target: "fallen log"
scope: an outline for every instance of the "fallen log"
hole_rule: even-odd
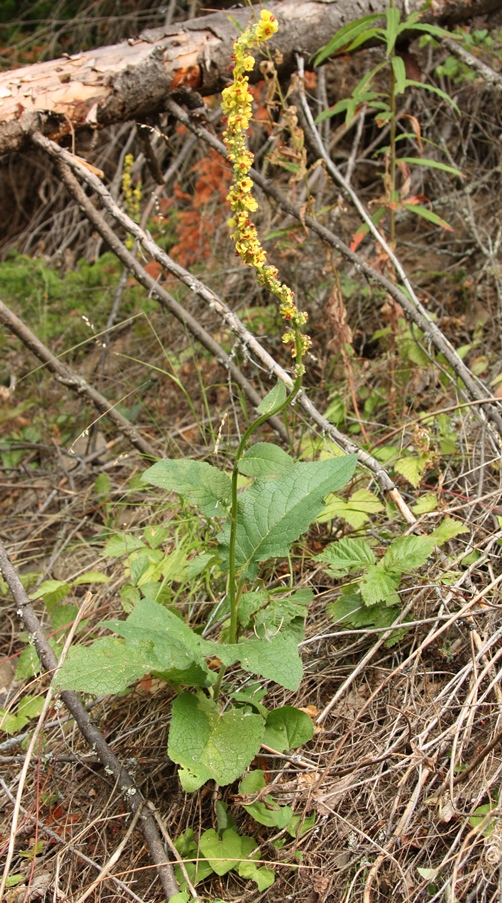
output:
[[[27,146],[27,137],[37,129],[57,141],[83,127],[100,128],[114,123],[154,116],[164,111],[166,97],[181,91],[207,96],[221,90],[227,80],[233,45],[239,27],[245,28],[251,15],[249,7],[227,12],[219,12],[168,27],[145,30],[136,39],[0,73],[0,153],[16,152]],[[295,54],[300,53],[309,60],[341,26],[365,14],[386,11],[389,0],[281,0],[268,6],[280,23],[280,35],[271,41],[271,53],[280,52],[279,73],[285,75],[296,68]],[[500,0],[434,0],[422,19],[449,26],[473,16],[499,10]],[[423,0],[395,0],[404,15],[422,8]],[[260,78],[257,66],[253,77]]]

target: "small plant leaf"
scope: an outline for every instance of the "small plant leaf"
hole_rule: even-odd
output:
[[[292,706],[284,706],[270,712],[267,718],[264,738],[263,742],[280,753],[293,749],[299,748],[312,739],[314,732],[312,720],[306,713]]]
[[[436,543],[432,536],[423,536],[412,535],[408,536],[400,537],[393,541],[391,545],[380,562],[380,567],[393,574],[402,574],[420,567],[425,563],[432,552]]]
[[[171,723],[169,735],[168,754],[172,761],[182,766],[179,773],[181,784],[186,791],[192,792],[200,788],[207,780],[214,779],[219,785],[226,785],[239,777],[256,755],[261,745],[265,724],[261,716],[233,708],[222,713],[216,703],[200,694],[196,695],[183,691],[173,702]]]
[[[293,621],[299,619],[304,620],[307,614],[307,609],[313,599],[313,592],[309,589],[299,589],[285,598],[279,597],[271,594],[268,598],[268,604],[258,611],[254,619],[255,628],[274,629],[278,628],[282,629],[288,626]]]
[[[104,584],[110,582],[110,577],[103,573],[98,571],[89,571],[80,575],[72,581],[72,586],[77,586],[95,583]]]
[[[350,497],[350,499],[346,501],[335,495],[328,496],[325,506],[318,517],[316,519],[318,523],[323,523],[331,521],[335,518],[340,517],[346,520],[356,531],[370,519],[368,515],[377,513],[383,510],[383,506],[376,495],[369,490],[365,489],[355,490]]]
[[[293,810],[288,806],[281,806],[269,796],[266,803],[262,802],[251,803],[250,805],[243,805],[243,807],[254,820],[260,824],[269,827],[274,827],[282,831],[290,823],[293,816]]]
[[[239,785],[239,793],[248,795],[249,794],[257,793],[266,786],[266,783],[264,773],[258,768],[247,773],[242,779]]]
[[[405,201],[404,205],[406,209],[422,218],[439,226],[447,231],[454,232],[454,229],[444,220],[428,208],[418,204],[410,203]]]
[[[237,870],[239,875],[244,879],[254,881],[257,885],[258,892],[261,893],[274,883],[275,877],[273,870],[265,866],[259,868],[257,864],[251,860],[240,862]]]
[[[447,542],[458,535],[470,532],[468,527],[455,519],[449,518],[445,518],[441,524],[429,535],[436,545],[440,546]]]
[[[279,381],[276,385],[262,400],[257,408],[257,410],[260,415],[269,414],[279,407],[285,402],[287,395],[287,391],[284,383]]]
[[[385,30],[386,42],[386,53],[388,58],[392,57],[392,64],[396,58],[392,56],[394,52],[396,39],[399,32],[400,18],[400,11],[393,7],[389,7],[386,12],[386,26]]]
[[[366,605],[371,606],[376,605],[378,602],[385,601],[395,592],[399,585],[399,579],[391,575],[378,565],[370,565],[360,584],[362,597]]]
[[[399,159],[399,161],[413,165],[417,165],[440,170],[450,173],[459,177],[463,177],[464,175],[461,171],[447,164],[441,163],[443,162],[421,157],[404,157]]]
[[[188,459],[166,459],[155,464],[144,473],[142,478],[144,482],[158,487],[170,492],[175,492],[184,497],[190,503],[197,506],[207,516],[223,516],[230,502],[231,488],[231,481],[229,476],[206,462],[196,461]]]
[[[77,616],[79,610],[77,605],[72,604],[68,604],[64,605],[58,605],[53,611],[50,618],[52,631],[57,632],[64,628],[69,629]]]
[[[370,14],[349,23],[340,29],[331,39],[317,54],[314,61],[314,65],[317,66],[325,59],[329,56],[346,47],[357,37],[363,34],[372,25],[382,17],[378,14]]]
[[[287,556],[290,544],[305,532],[322,508],[322,501],[329,492],[343,487],[351,479],[357,460],[355,455],[346,455],[339,458],[315,462],[297,463],[292,471],[274,480],[259,479],[239,500],[236,545],[236,565],[251,577],[256,576],[259,562],[272,558]],[[228,554],[230,530],[228,526],[220,535],[221,547],[224,554]]]
[[[116,558],[131,554],[132,552],[145,547],[143,540],[128,533],[116,533],[110,537],[105,544],[104,551],[105,557]]]
[[[406,71],[404,61],[401,56],[393,56],[391,62],[395,80],[395,89],[397,94],[400,94],[404,92],[406,88]]]
[[[355,569],[360,570],[369,566],[375,563],[375,557],[371,548],[365,540],[358,538],[342,538],[341,540],[331,543],[315,560],[329,565],[326,569],[329,574],[336,577],[343,576]]]
[[[238,468],[242,474],[253,477],[272,476],[277,476],[288,473],[294,468],[295,464],[294,459],[278,446],[271,443],[259,442],[250,447],[244,454],[239,462]]]
[[[423,475],[431,461],[431,456],[428,454],[417,456],[406,456],[397,460],[394,466],[396,471],[408,480],[415,488],[418,486]]]
[[[71,585],[66,582],[50,579],[43,582],[34,592],[29,595],[31,600],[42,598],[45,606],[49,612],[63,599],[66,597],[71,590]]]
[[[222,876],[238,865],[242,854],[242,847],[241,838],[235,830],[231,828],[225,829],[220,837],[214,829],[205,830],[200,838],[200,850],[208,861],[212,869],[217,875]]]

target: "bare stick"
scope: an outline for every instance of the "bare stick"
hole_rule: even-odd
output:
[[[168,860],[154,819],[145,804],[144,798],[130,775],[110,749],[100,732],[91,721],[88,713],[77,694],[71,691],[61,691],[61,697],[74,718],[82,734],[96,753],[104,767],[112,772],[123,795],[124,799],[133,815],[142,810],[140,820],[144,838],[154,863],[167,900],[179,891],[171,864]],[[44,669],[49,672],[54,672],[58,666],[58,661],[46,638],[38,618],[28,597],[15,568],[11,562],[4,546],[0,541],[0,568],[12,594],[26,628],[34,638],[35,649]]]

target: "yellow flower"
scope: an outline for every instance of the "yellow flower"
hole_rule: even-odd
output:
[[[279,281],[277,268],[267,264],[266,253],[260,244],[256,228],[249,218],[249,213],[258,210],[258,203],[251,193],[253,184],[248,175],[255,157],[246,146],[245,136],[252,113],[252,96],[249,91],[249,78],[245,73],[253,70],[255,61],[249,51],[273,36],[278,29],[278,22],[270,11],[262,9],[259,22],[245,30],[234,43],[234,57],[233,82],[222,91],[222,109],[227,118],[226,128],[223,137],[234,174],[233,182],[227,197],[232,213],[228,223],[236,249],[244,264],[254,268],[260,284],[270,290],[280,301],[280,314],[291,327],[283,336],[283,342],[290,345],[292,358],[298,358],[294,371],[297,377],[303,375],[304,369],[301,359],[310,346],[310,338],[301,333],[301,327],[307,322],[307,314],[297,309],[291,289]]]

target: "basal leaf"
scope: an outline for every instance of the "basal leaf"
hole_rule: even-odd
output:
[[[432,552],[436,543],[431,536],[423,536],[412,535],[397,538],[391,545],[380,562],[380,567],[393,574],[402,574],[420,567],[425,563]]]
[[[121,693],[153,669],[147,650],[137,648],[128,652],[123,641],[112,637],[97,639],[90,647],[77,646],[70,648],[64,663],[53,679],[53,684],[56,689],[65,689],[86,692],[97,696]]]
[[[340,540],[332,543],[319,555],[314,560],[327,564],[326,570],[333,576],[339,577],[347,574],[354,569],[360,570],[367,567],[375,563],[375,557],[371,548],[365,540],[358,538],[343,538]]]
[[[238,468],[242,474],[253,477],[270,476],[277,476],[288,473],[294,469],[295,463],[292,457],[278,446],[271,443],[263,442],[258,442],[250,447],[244,454],[239,462]]]
[[[270,712],[267,717],[264,739],[264,743],[279,752],[283,752],[301,747],[312,739],[314,732],[312,720],[306,713],[292,706],[284,706]]]
[[[277,408],[285,402],[287,395],[286,387],[283,382],[279,381],[276,385],[263,399],[257,408],[259,415],[270,414]]]
[[[207,780],[213,779],[220,785],[227,785],[240,776],[256,755],[261,745],[265,724],[262,716],[234,709],[222,712],[216,703],[203,696],[184,692],[177,696],[173,703],[171,724],[169,733],[168,754],[172,761],[182,766],[179,773],[183,789],[190,791],[198,790]]]
[[[371,606],[376,605],[378,602],[385,601],[395,592],[399,585],[399,578],[391,575],[378,565],[370,565],[360,584],[362,597],[366,605]]]
[[[238,865],[242,855],[242,840],[238,833],[232,828],[228,828],[223,831],[221,836],[213,829],[209,829],[203,832],[200,838],[199,846],[202,853],[208,861],[212,869],[217,875],[222,876]]]
[[[175,492],[182,496],[190,503],[197,506],[206,516],[223,516],[230,502],[231,486],[231,481],[229,476],[206,462],[195,461],[188,459],[168,459],[158,462],[151,467],[143,474],[142,481],[170,492]]]
[[[154,601],[146,598],[141,600],[126,620],[112,620],[101,622],[100,626],[106,627],[125,639],[127,644],[125,655],[134,654],[135,648],[148,650],[149,667],[143,673],[153,671],[161,673],[164,678],[172,682],[203,686],[209,685],[215,677],[205,664],[204,657],[212,654],[212,645],[206,650],[205,641],[195,633],[182,619],[168,609]]]
[[[350,479],[354,471],[357,459],[354,454],[316,462],[297,463],[292,471],[276,479],[259,479],[239,498],[236,544],[236,566],[251,577],[255,576],[258,570],[258,562],[275,557],[284,557],[288,554],[290,544],[297,539],[306,531],[321,509],[323,499],[329,492],[342,488]],[[222,551],[227,556],[230,531],[228,526],[220,536]]]

